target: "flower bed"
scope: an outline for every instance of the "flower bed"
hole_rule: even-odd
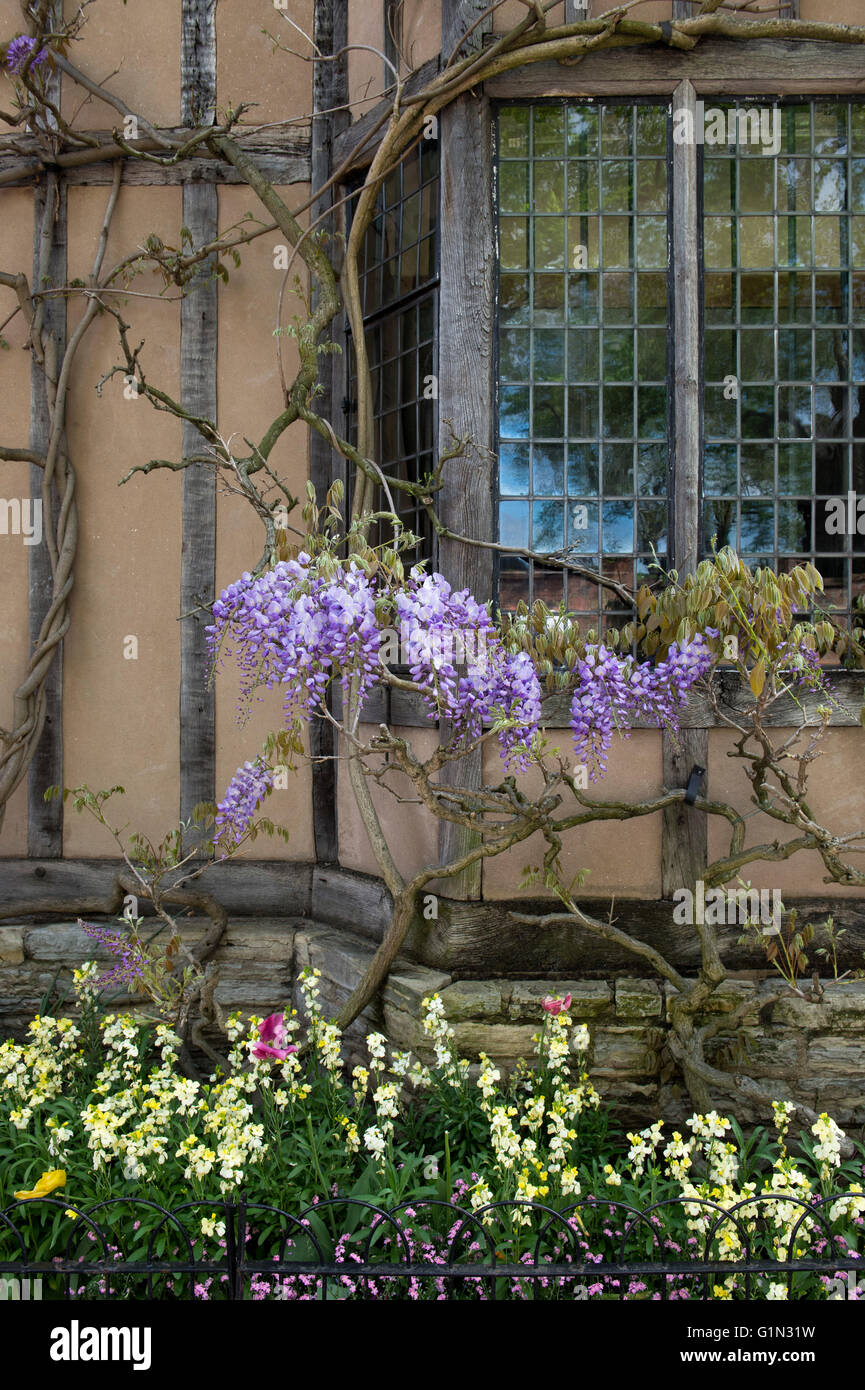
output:
[[[74,1281],[81,1292],[145,1297],[126,1263],[159,1260],[154,1296],[222,1297],[236,1270],[226,1258],[236,1202],[244,1203],[240,1234],[250,1295],[260,1298],[316,1298],[326,1277],[339,1297],[450,1297],[489,1297],[492,1276],[465,1270],[502,1262],[499,1296],[529,1297],[529,1274],[546,1262],[538,1287],[554,1298],[838,1297],[834,1262],[855,1263],[865,1244],[862,1151],[842,1161],[843,1133],[827,1114],[790,1145],[795,1106],[776,1101],[773,1130],[743,1134],[735,1121],[711,1112],[668,1134],[660,1121],[627,1136],[617,1133],[585,1069],[587,1030],[573,1023],[564,1000],[544,999],[534,1059],[520,1064],[506,1082],[486,1056],[475,1069],[454,1054],[453,1035],[437,995],[425,1000],[423,1027],[436,1058],[432,1067],[388,1047],[380,1033],[368,1036],[369,1065],[344,1075],[339,1031],[320,1012],[316,971],[305,972],[301,984],[307,1019],[303,1050],[297,1013],[229,1022],[230,1071],[201,1082],[180,1073],[176,1038],[167,1026],[98,1013],[94,966],[76,972],[81,1018],[36,1018],[27,1043],[0,1046],[0,1197],[32,1260],[65,1258],[68,1273],[98,1249],[105,1266]],[[0,1238],[0,1264],[22,1258],[9,1224]],[[345,1267],[345,1274],[316,1273],[321,1264]],[[765,1267],[747,1275],[739,1267],[748,1261]],[[393,1265],[427,1268],[400,1276]],[[819,1263],[791,1277],[799,1261]]]

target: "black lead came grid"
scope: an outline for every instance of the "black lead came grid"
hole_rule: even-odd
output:
[[[437,239],[439,184],[438,142],[423,139],[386,178],[379,194],[376,214],[367,231],[359,265],[360,289],[372,381],[375,434],[374,457],[386,475],[417,483],[434,470],[436,390],[435,386],[438,303],[438,254]],[[424,510],[413,498],[393,490],[392,497],[405,528],[422,537],[418,555],[432,556],[432,532]],[[354,355],[349,351],[350,424],[356,425],[357,389]],[[380,491],[379,502],[387,505]]]
[[[816,101],[777,107],[777,154],[767,153],[758,143],[703,147],[704,342],[704,548],[730,543],[749,561],[787,570],[810,558],[824,576],[827,603],[844,616],[865,586],[865,536],[851,533],[847,513],[848,492],[865,493],[865,106]],[[843,501],[842,529],[836,529]]]
[[[499,353],[498,445],[499,455],[499,541],[549,554],[567,550],[581,561],[630,587],[647,579],[653,549],[665,555],[667,530],[668,284],[668,108],[658,104],[501,106],[498,117]],[[520,599],[566,604],[590,627],[598,625],[599,587],[560,570],[506,556],[500,564],[499,599],[511,611]],[[623,615],[607,611],[604,622],[620,625]]]
[[[673,201],[670,108],[649,103],[556,104],[502,105],[498,115],[498,365],[499,540],[506,545],[571,555],[628,585],[645,581],[653,550],[666,557],[671,381],[667,339],[676,267],[669,267],[667,216]],[[727,137],[701,147],[702,218],[694,237],[702,268],[703,362],[692,364],[703,388],[703,552],[729,542],[750,561],[787,569],[810,557],[825,576],[828,602],[844,614],[865,587],[865,537],[856,533],[856,516],[838,528],[839,504],[865,494],[865,106],[826,100],[779,104],[755,102],[710,107],[724,113]],[[499,602],[511,611],[520,599],[567,603],[587,627],[622,623],[608,592],[556,569],[506,556],[500,567]],[[778,132],[779,146],[745,141],[756,125],[726,115],[764,112],[763,134]]]

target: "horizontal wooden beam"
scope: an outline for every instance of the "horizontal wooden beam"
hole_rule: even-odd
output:
[[[510,913],[540,916],[557,910],[556,900],[532,899],[462,902],[440,898],[434,929],[413,939],[414,953],[423,965],[446,970],[457,978],[544,977],[551,973],[580,978],[603,977],[606,973],[623,971],[636,977],[653,973],[640,959],[623,948],[589,933],[576,921],[544,927],[513,922]],[[658,950],[676,968],[684,973],[697,973],[701,964],[700,942],[695,927],[673,922],[673,900],[650,901],[616,896],[614,921],[619,928]],[[797,907],[801,923],[821,924],[832,914],[836,928],[843,928],[844,963],[839,956],[839,969],[857,968],[865,947],[865,910],[862,899],[836,896],[795,899],[784,894],[784,907]],[[729,970],[767,971],[765,955],[740,944],[741,925],[715,927],[722,960]],[[611,898],[576,898],[583,910],[600,921],[608,919]]]
[[[555,899],[519,897],[473,902],[438,897],[438,919],[414,924],[402,954],[463,978],[568,976],[600,977],[614,969],[633,975],[651,974],[641,961],[608,942],[593,937],[576,922],[542,928],[513,922],[510,913],[539,916],[556,909]],[[197,884],[220,900],[232,918],[264,916],[304,917],[345,927],[372,940],[379,940],[389,920],[391,901],[380,879],[334,866],[268,861],[234,861],[209,868]],[[70,920],[77,908],[72,904],[95,900],[109,892],[115,873],[126,870],[121,861],[71,860],[0,860],[0,923]],[[685,972],[700,969],[700,950],[695,928],[673,922],[673,900],[615,897],[615,920],[620,927],[660,950],[675,967]],[[784,908],[798,908],[800,922],[822,923],[830,914],[844,931],[839,969],[856,968],[865,949],[865,905],[861,896],[815,894],[806,898],[784,894]],[[718,927],[719,946],[728,969],[749,971],[765,971],[765,957],[738,944],[740,926]],[[578,896],[579,905],[591,916],[607,919],[611,898]],[[33,913],[32,905],[47,898],[65,900],[69,906],[59,913]],[[96,907],[84,909],[84,916],[99,916]],[[16,917],[4,913],[14,901]]]
[[[117,874],[128,875],[128,868],[121,860],[101,859],[47,859],[43,861],[32,859],[0,859],[0,921],[14,920],[6,915],[14,906],[16,917],[34,916],[33,907],[43,899],[70,904],[64,912],[47,914],[61,920],[81,911],[83,915],[99,915],[98,902],[108,897]],[[210,866],[192,886],[213,895],[233,915],[249,915],[262,912],[281,915],[309,915],[313,864],[281,861],[232,861]]]
[[[25,186],[44,174],[46,167],[62,169],[67,185],[110,185],[119,148],[113,141],[111,132],[94,132],[100,139],[100,148],[61,152],[49,165],[44,161],[38,148],[29,141],[16,141],[18,153],[0,153],[0,186]],[[276,184],[286,185],[309,182],[311,142],[309,124],[252,134],[234,133],[238,142],[253,158],[266,177]],[[233,167],[207,153],[194,155],[175,164],[162,166],[147,160],[123,158],[123,184],[167,186],[199,181],[223,184],[239,184],[245,182]],[[163,134],[173,138],[188,138],[195,132],[185,127],[165,128]],[[158,148],[151,139],[131,143],[144,151]]]
[[[523,99],[609,95],[670,95],[685,77],[693,83],[698,95],[746,95],[865,94],[865,57],[862,45],[790,40],[732,40],[705,38],[689,53],[658,44],[615,48],[589,53],[575,66],[563,66],[554,62],[532,63],[486,82],[486,93],[494,99]]]

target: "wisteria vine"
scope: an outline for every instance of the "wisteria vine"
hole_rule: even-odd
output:
[[[223,592],[213,606],[214,622],[206,631],[214,663],[231,651],[240,669],[242,698],[250,698],[257,687],[285,686],[284,712],[288,720],[308,722],[323,706],[328,686],[336,679],[362,703],[381,676],[384,640],[398,629],[401,654],[431,720],[446,719],[452,726],[455,749],[467,746],[494,722],[501,754],[507,768],[524,772],[540,730],[542,690],[536,667],[528,653],[508,651],[489,612],[466,591],[455,591],[442,575],[415,568],[398,589],[380,572],[371,575],[354,560],[340,566],[319,566],[303,552],[294,560],[281,562],[259,577],[246,572]],[[614,728],[627,734],[637,718],[675,729],[691,686],[710,670],[714,657],[703,635],[671,647],[666,659],[654,665],[616,656],[603,645],[590,647],[573,672],[578,682],[570,712],[575,752],[590,765],[592,781],[603,774]],[[217,838],[224,846],[239,841],[273,784],[273,774],[261,756],[238,769],[217,809]]]

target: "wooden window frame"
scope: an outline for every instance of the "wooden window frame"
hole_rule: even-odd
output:
[[[453,463],[439,501],[442,520],[450,529],[477,539],[492,539],[495,495],[493,337],[493,101],[656,94],[682,106],[703,97],[769,99],[809,96],[840,100],[861,95],[861,47],[802,41],[795,72],[791,72],[790,44],[767,39],[733,43],[708,38],[688,55],[656,47],[591,53],[575,68],[542,62],[499,76],[444,110],[440,117],[442,211],[440,227],[439,418],[474,440],[474,458]],[[694,290],[677,294],[674,302],[676,411],[672,443],[678,482],[670,540],[671,556],[697,556],[699,518],[700,376],[689,369],[699,345],[699,267],[692,229],[696,222],[697,146],[675,145],[673,181],[673,254],[680,270],[687,270]],[[440,568],[453,585],[472,588],[481,600],[493,597],[493,552],[444,541],[440,548]],[[707,731],[718,722],[709,706],[697,701],[684,718],[684,741],[677,767],[665,750],[664,781],[675,786],[707,743]],[[334,163],[348,160],[357,170],[370,163],[378,143],[367,134],[385,110],[382,106],[358,120],[334,142]],[[858,725],[865,681],[864,673],[831,670],[826,674],[838,705],[831,722],[844,728]],[[400,702],[400,721],[406,725],[429,726],[424,712],[407,697]],[[733,713],[738,702],[735,686],[720,673],[720,700]],[[435,58],[407,82],[414,91],[435,75],[439,60]],[[471,217],[457,216],[460,187],[472,189]],[[547,722],[551,728],[567,726],[567,710],[554,705]],[[778,703],[778,724],[792,721],[795,712]],[[459,366],[471,360],[470,376]]]

